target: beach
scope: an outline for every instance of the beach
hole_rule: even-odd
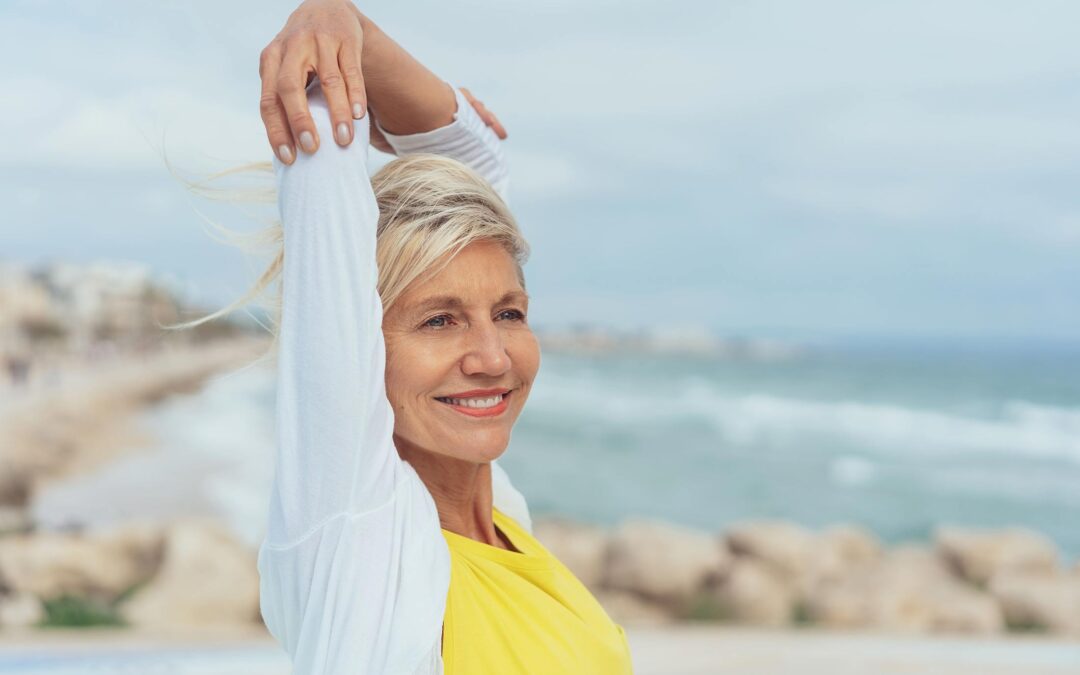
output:
[[[1028,638],[989,641],[974,639],[913,637],[809,631],[772,631],[704,626],[682,626],[661,628],[632,628],[627,630],[636,675],[863,675],[871,674],[966,675],[1070,675],[1080,671],[1080,643]],[[286,656],[271,639],[254,635],[238,636],[122,636],[82,632],[71,634],[13,636],[0,633],[0,674],[9,675],[28,673],[59,675],[92,672],[102,675],[161,672],[177,675],[286,675],[291,671]]]

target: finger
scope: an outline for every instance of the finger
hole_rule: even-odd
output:
[[[319,136],[309,109],[305,85],[307,75],[314,67],[313,49],[308,41],[296,41],[288,46],[277,77],[277,93],[285,112],[286,118],[293,138],[298,140],[300,149],[310,154],[316,151],[319,145]]]
[[[318,47],[318,60],[316,66],[322,89],[329,109],[335,141],[341,146],[347,146],[353,139],[353,118],[344,79],[338,64],[338,44],[331,38],[321,40],[317,37]]]
[[[477,112],[486,125],[492,129],[500,139],[505,139],[508,134],[493,112],[489,111],[480,100],[474,99],[472,103]]]
[[[489,112],[490,119],[487,123],[501,140],[505,140],[508,136],[507,131],[495,115],[495,114]]]
[[[383,134],[379,129],[375,121],[374,115],[369,115],[369,124],[370,134],[369,138],[370,144],[378,150],[385,153],[393,155],[395,152]]]
[[[280,161],[288,165],[295,160],[295,143],[288,125],[285,110],[277,94],[277,79],[280,62],[280,51],[273,43],[261,53],[259,69],[261,80],[260,113],[271,146]]]
[[[362,46],[353,41],[347,41],[342,47],[339,57],[339,64],[341,72],[344,78],[351,112],[354,119],[362,119],[367,109],[366,92],[361,65]]]

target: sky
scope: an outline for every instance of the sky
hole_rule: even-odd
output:
[[[552,328],[585,323],[621,328],[702,326],[726,334],[800,339],[827,336],[1073,340],[1080,338],[1080,209],[1075,182],[1080,175],[1080,4],[1069,2],[725,2],[698,0],[381,2],[360,5],[385,31],[448,82],[472,89],[505,122],[511,174],[511,204],[534,250],[527,268],[533,325]],[[162,159],[193,175],[271,158],[258,113],[258,55],[297,5],[289,2],[7,1],[0,8],[0,58],[15,66],[0,70],[0,127],[8,134],[0,160],[0,259],[21,262],[135,260],[180,283],[193,298],[216,305],[236,298],[255,279],[262,263],[209,238],[198,210],[235,229],[254,229],[273,213],[218,206],[190,197]]]

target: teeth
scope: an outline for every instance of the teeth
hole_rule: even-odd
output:
[[[483,398],[467,398],[463,399],[449,398],[442,399],[454,405],[473,408],[490,408],[499,404],[503,400],[503,395],[496,395],[498,396]]]

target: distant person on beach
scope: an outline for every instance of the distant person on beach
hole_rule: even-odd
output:
[[[307,0],[260,56],[262,118],[274,150],[283,249],[249,295],[214,315],[233,310],[280,277],[283,297],[276,335],[278,380],[276,469],[266,536],[258,552],[262,615],[269,629],[288,651],[298,674],[615,674],[632,672],[626,635],[579,580],[532,536],[528,506],[495,460],[505,451],[540,365],[539,347],[527,321],[528,302],[522,269],[529,249],[505,201],[508,177],[498,120],[464,89],[456,90],[410,56],[348,1]],[[367,169],[368,143],[398,156],[371,177]]]
[[[5,365],[9,381],[13,387],[22,387],[27,385],[29,378],[30,367],[31,363],[29,358],[15,353],[6,356],[5,361]]]

